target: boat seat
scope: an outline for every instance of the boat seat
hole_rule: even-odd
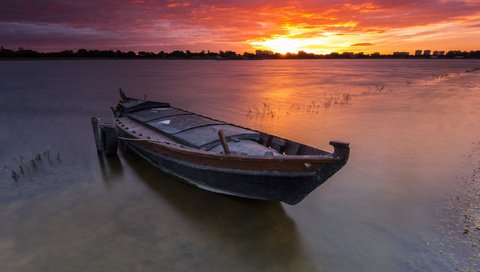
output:
[[[147,122],[147,124],[151,127],[169,135],[176,134],[188,130],[201,127],[213,125],[225,124],[224,122],[218,121],[200,116],[193,114],[184,114],[180,115],[177,115],[160,118]]]
[[[229,149],[231,153],[236,154],[254,156],[272,157],[275,156],[283,156],[282,154],[265,146],[258,144],[258,142],[250,140],[241,140],[239,141],[229,141],[228,143]],[[223,148],[221,144],[217,144],[208,151],[216,153],[222,153],[224,152]]]
[[[164,134],[185,145],[199,149],[208,150],[213,147],[220,144],[218,133],[221,129],[227,139],[235,138],[236,139],[248,139],[256,141],[260,140],[260,133],[201,116],[178,109],[174,108],[160,108],[156,107],[133,112],[128,114],[129,118],[139,122],[145,124],[151,128]]]
[[[199,127],[181,132],[172,136],[177,140],[184,143],[196,148],[204,150],[208,150],[213,147],[220,144],[218,132],[222,130],[227,140],[235,138],[237,140],[247,139],[251,140],[258,141],[260,137],[260,133],[224,123],[225,124],[218,124],[206,126]]]

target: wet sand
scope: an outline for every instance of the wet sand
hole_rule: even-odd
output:
[[[455,270],[460,271],[480,271],[480,141],[472,143],[472,151],[465,156],[465,163],[469,165],[473,170],[467,175],[458,177],[456,191],[448,196],[448,206],[441,208],[439,214],[441,218],[439,228],[443,236],[438,243],[440,253],[444,254],[446,259],[454,264]]]

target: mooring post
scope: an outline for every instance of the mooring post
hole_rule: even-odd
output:
[[[92,116],[91,121],[93,129],[95,143],[97,148],[97,151],[100,152],[102,151],[102,147],[101,145],[99,131],[100,120],[97,118]]]

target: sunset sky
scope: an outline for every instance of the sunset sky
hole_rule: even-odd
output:
[[[394,51],[413,51],[417,49],[446,50],[480,50],[480,0],[432,0],[416,1],[412,0],[288,1],[259,0],[251,1],[209,0],[205,1],[97,0],[60,1],[56,0],[27,0],[23,1],[1,0],[0,5],[0,46],[15,49],[20,46],[41,51],[57,51],[67,49],[112,49],[140,51],[205,50],[233,50],[239,53],[252,52],[256,49],[266,49],[281,53],[303,51],[315,53],[343,52],[390,53]]]

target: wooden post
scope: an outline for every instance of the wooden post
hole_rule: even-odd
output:
[[[219,130],[218,133],[220,140],[221,143],[224,150],[225,155],[226,154],[230,154],[230,151],[228,146],[227,141],[223,132],[223,130]]]
[[[102,124],[101,127],[101,137],[104,151],[105,155],[109,156],[113,156],[116,155],[118,142],[117,133],[115,129],[112,125]]]
[[[102,150],[101,142],[100,137],[99,129],[100,124],[100,120],[97,118],[92,116],[91,121],[93,129],[94,136],[95,142],[97,149],[98,152],[101,152]]]

